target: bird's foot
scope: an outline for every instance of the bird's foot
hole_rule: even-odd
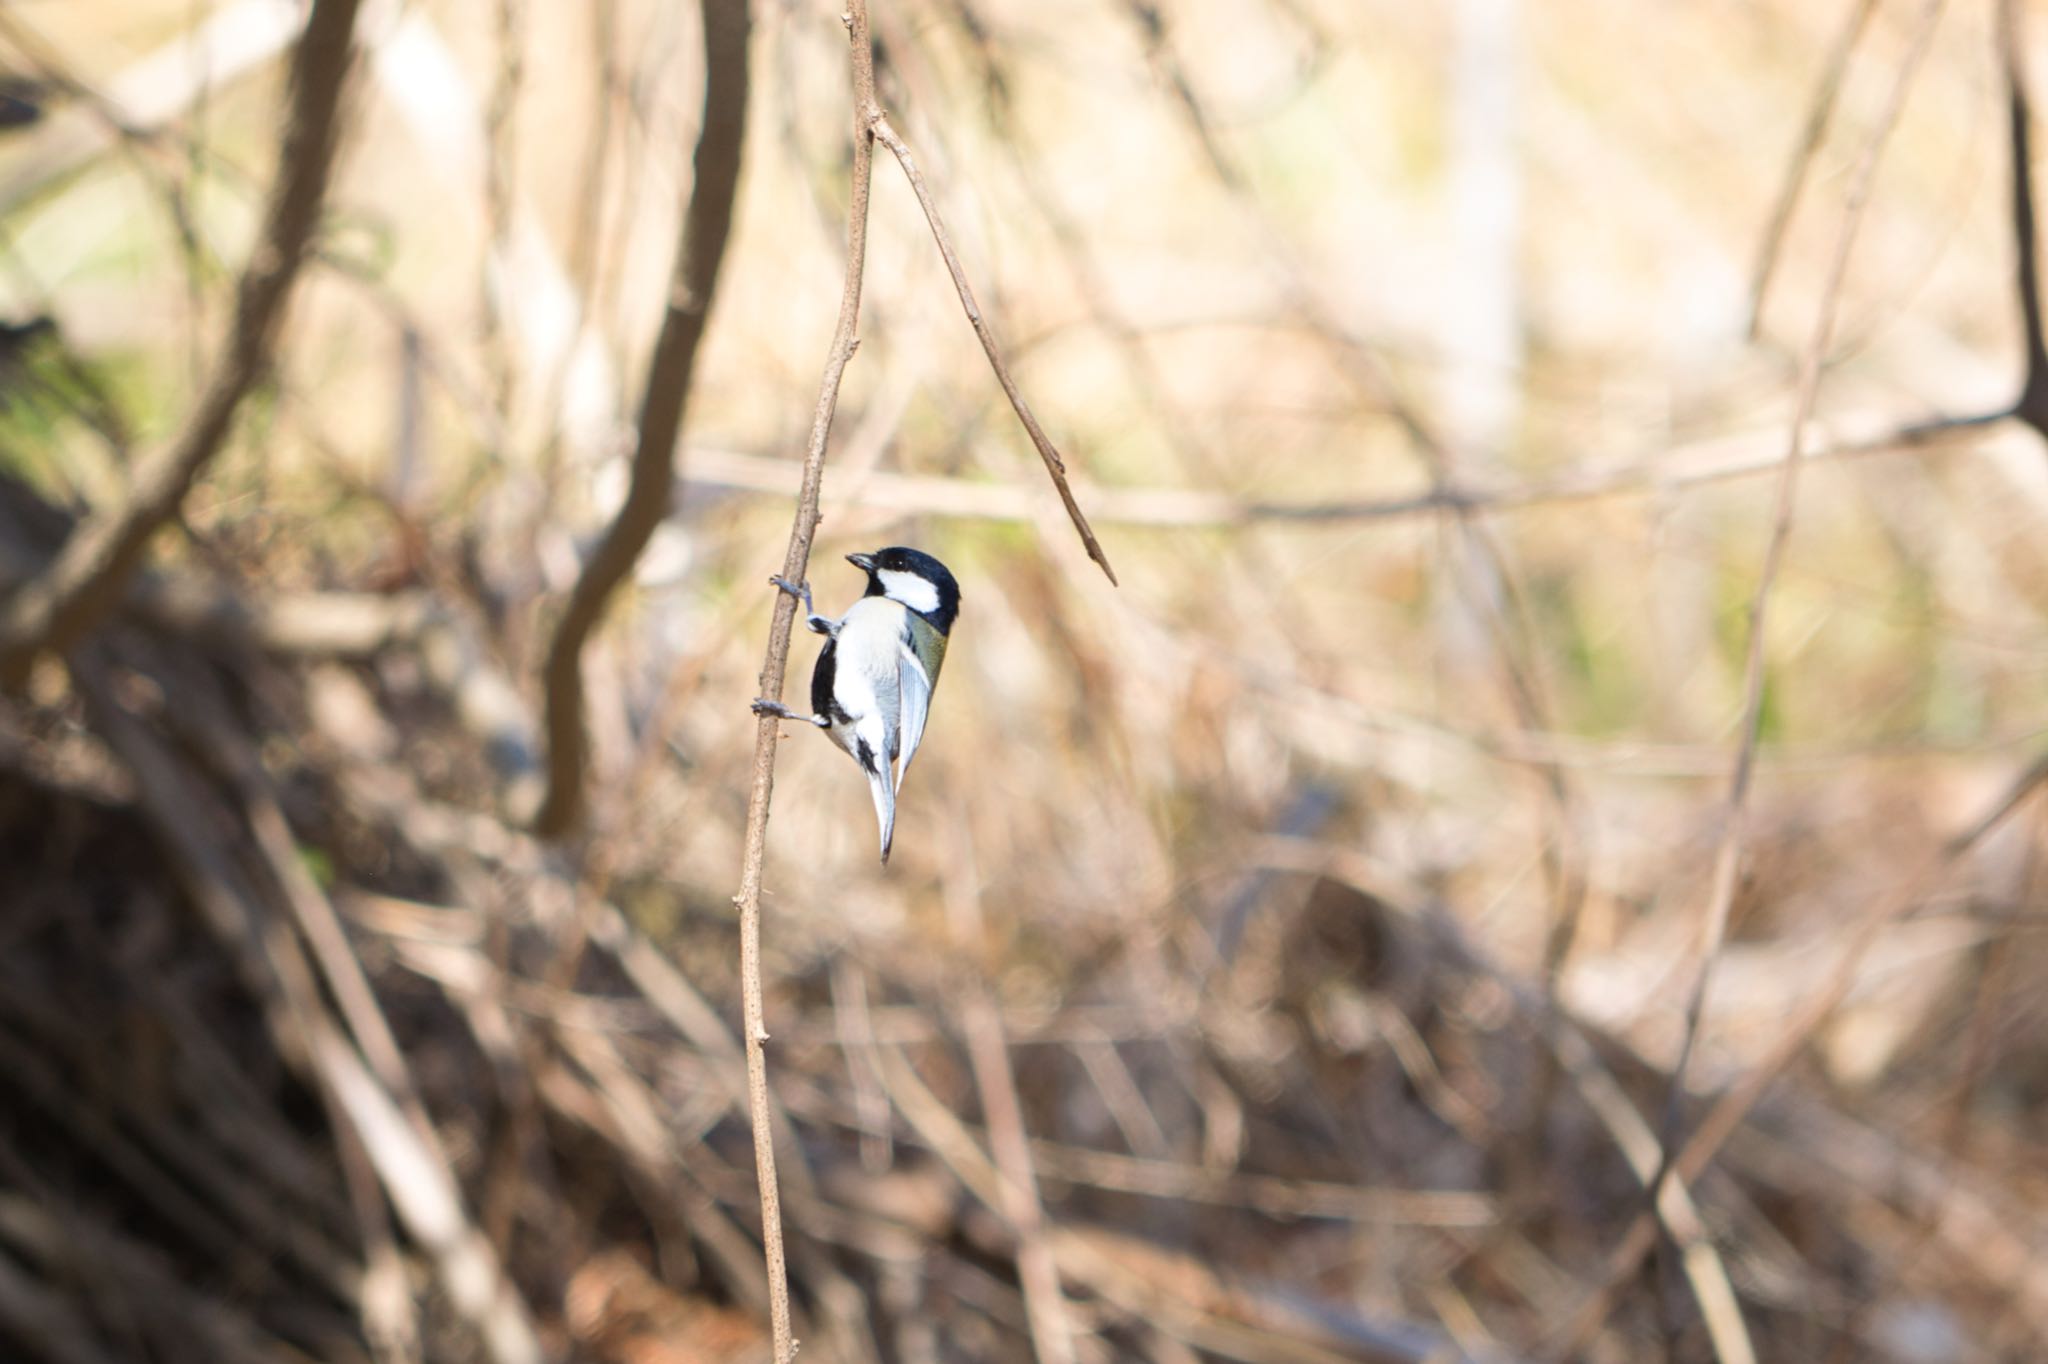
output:
[[[805,611],[807,627],[813,632],[831,637],[836,636],[837,622],[818,614],[815,609],[810,585],[806,582],[795,584],[776,574],[768,580],[779,589],[796,597],[802,602]]]
[[[777,718],[825,727],[829,722],[821,717],[794,711],[782,703],[762,698],[755,698],[751,704],[751,710],[758,716],[773,716]]]
[[[802,601],[807,615],[815,614],[810,585],[806,582],[794,584],[779,575],[774,575],[769,578],[771,584]]]

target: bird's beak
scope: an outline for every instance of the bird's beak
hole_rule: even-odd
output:
[[[866,572],[872,573],[875,568],[875,561],[872,555],[867,553],[854,553],[846,556],[847,561]]]

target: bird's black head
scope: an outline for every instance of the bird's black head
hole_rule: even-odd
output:
[[[870,553],[850,554],[847,559],[868,574],[867,596],[884,595],[922,616],[943,634],[948,633],[958,613],[960,594],[955,578],[939,560],[917,549],[893,545]]]

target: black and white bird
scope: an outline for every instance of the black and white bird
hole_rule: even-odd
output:
[[[754,712],[815,724],[860,765],[869,782],[879,824],[881,860],[886,865],[891,851],[897,791],[920,745],[960,597],[957,581],[940,560],[913,548],[894,546],[846,557],[867,574],[866,594],[836,620],[817,614],[808,583],[792,584],[778,577],[770,580],[803,601],[810,630],[828,636],[812,673],[811,715],[800,714],[775,701],[756,699]]]

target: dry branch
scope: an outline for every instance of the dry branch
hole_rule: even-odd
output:
[[[746,0],[701,0],[706,78],[702,127],[694,154],[694,177],[674,267],[669,300],[646,381],[629,489],[623,505],[576,583],[549,645],[545,674],[549,758],[546,796],[533,821],[537,832],[550,838],[566,834],[581,820],[585,755],[581,650],[618,584],[626,577],[670,508],[676,442],[683,424],[696,361],[730,231],[744,138],[750,17]]]
[[[1024,1302],[1027,1328],[1038,1364],[1074,1364],[1078,1357],[1073,1313],[1061,1291],[1058,1268],[1047,1237],[1049,1222],[1040,1193],[1024,1111],[995,992],[983,972],[973,971],[959,1005],[960,1020],[983,1111],[988,1121],[988,1146],[996,1170],[1002,1176],[997,1209],[1017,1237],[1015,1261]],[[985,938],[978,887],[968,883],[974,872],[970,829],[958,820],[958,838],[962,851],[945,880],[945,894],[957,935],[967,944]]]
[[[1771,600],[1790,540],[1808,422],[1815,407],[1823,365],[1834,334],[1836,316],[1853,246],[1870,200],[1881,158],[1930,43],[1944,0],[1929,0],[1879,118],[1855,169],[1813,329],[1801,363],[1794,416],[1778,488],[1770,534],[1749,610],[1743,711],[1709,894],[1702,921],[1699,967],[1686,1004],[1683,1040],[1671,1074],[1661,1166],[1645,1192],[1651,1208],[1661,1208],[1683,1124],[1683,1104],[1688,1070],[1703,1022],[1706,996],[1726,938],[1745,848],[1749,798],[1760,744],[1767,668],[1767,627]],[[1747,1340],[1738,1318],[1734,1328],[1747,1353]],[[1713,1317],[1715,1303],[1702,1295],[1701,1306]]]
[[[2017,396],[2007,405],[1965,416],[1939,419],[1902,429],[1900,435],[1908,440],[2018,419],[2048,440],[2048,324],[2044,324],[2037,252],[2038,224],[2031,170],[2031,116],[2018,5],[2012,0],[1999,0],[1995,34],[2007,87],[2010,211],[2014,245],[2014,292],[2023,331],[2023,373]]]
[[[1897,538],[1916,588],[1905,601],[1858,572],[1868,561],[1805,560],[1821,469],[1895,426],[1880,403],[1807,425],[1795,533],[1769,607],[1787,743],[1764,742],[1743,887],[1764,918],[1718,965],[1685,1116],[1697,1122],[1650,1207],[1667,1156],[1655,1134],[1706,878],[1662,896],[1689,847],[1704,866],[1719,825],[1697,830],[1700,790],[1717,816],[1738,740],[1694,735],[1717,678],[1636,723],[1632,629],[1616,626],[1622,687],[1572,698],[1630,708],[1609,733],[1481,714],[1386,664],[1428,621],[1354,647],[1255,583],[1262,535],[1281,551],[1279,582],[1367,578],[1374,621],[1432,542],[1413,520],[1669,490],[1592,559],[1566,539],[1546,561],[1543,640],[1562,649],[1617,608],[1607,570],[1630,560],[1714,583],[1725,575],[1728,501],[1688,491],[1710,479],[1786,477],[1784,423],[1731,439],[1626,446],[1636,459],[1412,476],[1393,487],[1251,485],[1221,467],[1166,470],[1151,486],[1072,491],[1104,529],[1217,525],[1228,551],[1205,624],[1128,612],[1130,678],[1078,652],[1082,713],[1129,711],[1007,774],[1026,799],[969,811],[942,885],[985,895],[1007,968],[1002,1010],[972,966],[933,960],[917,881],[865,887],[823,919],[783,907],[777,931],[776,1089],[767,1091],[760,903],[707,915],[702,853],[739,831],[664,763],[672,733],[705,773],[752,745],[720,716],[682,705],[758,607],[724,603],[693,633],[641,727],[634,779],[591,787],[590,842],[572,859],[493,813],[510,805],[489,732],[477,730],[438,659],[490,662],[458,591],[492,611],[501,523],[451,564],[401,506],[394,554],[328,578],[329,595],[235,592],[148,559],[69,663],[147,659],[66,693],[0,696],[0,1338],[33,1355],[416,1360],[463,1326],[438,1280],[467,1280],[471,1228],[530,1290],[538,1338],[553,1352],[625,1358],[718,1337],[767,1359],[772,1301],[740,1108],[768,1096],[772,1238],[785,1226],[798,1359],[1506,1360],[1597,1285],[1623,1242],[1611,1323],[1573,1357],[1856,1357],[1902,1321],[1949,1327],[1951,1354],[2022,1358],[2048,1322],[2047,1222],[2025,1163],[2027,999],[2042,805],[1935,883],[1921,826],[2036,732],[2008,680],[2031,660],[2041,564],[2017,498],[2038,496],[2038,449],[2017,423],[1974,445],[1981,464],[1896,465],[1931,497]],[[1022,469],[1000,484],[874,472],[841,431],[786,459],[676,454],[677,477],[752,490],[857,539],[901,516],[1048,520],[1053,490]],[[1591,811],[1629,832],[1602,857],[1595,916],[1555,1000],[1537,966],[1538,934],[1510,926],[1498,972],[1466,955],[1462,925],[1505,923],[1540,893],[1531,800],[1499,795],[1496,764],[1542,761],[1584,770]],[[1798,596],[1832,632],[1867,615],[1999,686],[1977,723],[1851,739],[1889,701],[1892,673],[1813,679],[1777,649]],[[1262,749],[1336,765],[1344,804],[1317,832],[1263,807],[1279,792],[1232,779]],[[874,59],[912,100],[954,73],[902,9],[874,8]],[[997,623],[1057,650],[1071,604],[1030,571],[987,584]],[[0,598],[49,564],[72,526],[35,534],[0,482]],[[267,943],[205,933],[224,907],[295,946],[280,1034],[249,1022],[280,975]],[[1892,1064],[1851,1089],[1800,1078],[1883,1023]],[[488,441],[429,319],[399,378],[433,381]],[[447,1180],[386,1179],[434,1159],[409,1090],[439,1127],[469,1214],[446,1236]],[[918,365],[894,373],[863,424],[896,430]],[[213,1348],[207,1306],[231,1294],[253,1348]],[[160,1285],[110,1252],[100,1225],[138,1229]],[[997,9],[993,61],[1029,61],[1017,11]],[[604,953],[586,972],[559,970],[565,927]],[[1146,333],[1097,299],[1096,330],[1137,349]],[[277,582],[300,579],[284,554],[228,528]],[[2011,952],[2009,989],[1971,980],[1976,953]],[[1808,735],[1809,682],[1840,689],[1840,708]],[[723,935],[742,932],[750,1041]],[[1243,96],[1213,125],[1227,152],[1251,117]],[[405,1043],[406,1081],[377,1039],[383,1007]],[[1707,1044],[1750,1058],[1708,1089]],[[1776,809],[1770,772],[1800,772],[1801,799]],[[1072,706],[1021,710],[1018,725],[1056,728]],[[798,74],[823,36],[789,29]],[[1152,413],[1171,438],[1183,415],[1155,393]]]
[[[1664,1228],[1676,1244],[1682,1268],[1707,1327],[1717,1358],[1723,1364],[1755,1364],[1757,1357],[1724,1261],[1714,1244],[1691,1190],[1684,1181],[1663,1173],[1664,1157],[1654,1133],[1577,1027],[1566,1023],[1552,1030],[1552,1045],[1586,1105],[1593,1111],[1646,1191],[1662,1177],[1656,1210]]]
[[[1793,214],[1836,105],[1851,56],[1875,8],[1875,0],[1854,0],[1854,7],[1830,54],[1821,80],[1815,92],[1801,136],[1763,234],[1751,278],[1748,338],[1753,341],[1759,337],[1765,301]]]
[[[1636,494],[1664,495],[1782,471],[1785,432],[1776,428],[1671,446],[1639,458],[1589,461],[1576,469],[1527,483],[1438,481],[1418,492],[1377,497],[1281,501],[1255,500],[1198,488],[1081,485],[1098,519],[1107,523],[1154,529],[1240,528],[1275,522],[1314,526],[1402,521],[1454,512],[1494,515]],[[897,513],[991,521],[1029,521],[1035,516],[1033,490],[1021,483],[901,474],[876,469],[835,486],[831,503]],[[1914,421],[1904,425],[1872,415],[1809,424],[1807,462],[1858,459],[1931,447],[2006,416],[2003,412],[1989,416]],[[684,480],[691,488],[724,489],[788,496],[801,474],[797,461],[733,450],[691,446],[685,466]]]
[[[72,671],[101,732],[135,777],[139,802],[188,891],[217,935],[235,951],[244,983],[260,1001],[279,1050],[297,1060],[313,1080],[333,1127],[353,1133],[412,1238],[427,1251],[454,1308],[473,1327],[494,1364],[537,1364],[542,1355],[527,1309],[491,1246],[465,1212],[458,1182],[422,1109],[385,1085],[330,1017],[313,968],[262,877],[247,875],[206,817],[211,800],[173,748],[116,699],[113,670],[95,646],[73,659]]]
[[[35,655],[44,649],[67,650],[115,607],[154,533],[177,514],[187,491],[223,444],[240,403],[272,363],[277,330],[317,222],[338,140],[338,107],[355,49],[352,36],[360,0],[316,0],[295,53],[291,81],[291,111],[281,149],[277,177],[261,234],[241,282],[229,340],[195,409],[177,439],[142,464],[124,498],[79,525],[47,570],[12,596],[0,611],[0,681],[18,681]]]
[[[2016,777],[1979,817],[1898,882],[1898,891],[1871,904],[1824,982],[1793,1015],[1761,1059],[1726,1090],[1675,1153],[1667,1148],[1664,1178],[1695,1183],[1763,1098],[1852,991],[1858,969],[1884,930],[1924,903],[1963,858],[2048,782],[2048,758],[2041,758]],[[1568,1316],[1545,1332],[1549,1344],[1541,1357],[1557,1361],[1577,1358],[1613,1306],[1621,1285],[1633,1274],[1655,1242],[1656,1225],[1650,1213],[1639,1213],[1610,1254],[1601,1282],[1583,1296]]]
[[[2048,438],[2048,341],[2044,336],[2037,247],[2037,220],[2031,173],[2031,124],[2019,6],[2012,0],[1999,0],[1997,29],[2007,83],[2012,215],[2015,255],[2015,289],[2025,337],[2025,370],[2021,390],[2011,412]]]
[[[1384,356],[1361,337],[1332,306],[1325,288],[1288,240],[1287,233],[1258,195],[1253,179],[1227,150],[1171,38],[1166,14],[1148,0],[1125,0],[1125,8],[1211,175],[1258,236],[1283,282],[1288,305],[1315,333],[1326,338],[1347,377],[1365,399],[1380,406],[1396,422],[1428,470],[1434,493],[1442,494],[1470,562],[1451,566],[1453,596],[1488,632],[1506,699],[1522,729],[1548,729],[1550,707],[1535,660],[1537,631],[1504,544],[1462,501],[1460,452],[1404,394]],[[1569,955],[1587,892],[1586,816],[1569,774],[1557,763],[1534,764],[1546,798],[1546,824],[1538,850],[1551,895],[1547,955],[1554,972]]]
[[[767,1087],[760,937],[760,903],[766,832],[772,796],[779,721],[771,714],[758,718],[740,887],[734,898],[741,929],[741,976],[750,1119],[757,1167],[776,1363],[788,1364],[794,1354],[773,1135],[773,1111]],[[782,576],[787,582],[805,581],[811,545],[818,525],[823,466],[842,376],[858,344],[857,330],[864,272],[873,139],[869,110],[874,107],[874,73],[865,0],[851,0],[844,16],[850,47],[854,146],[848,211],[847,256],[837,323],[820,384]],[[758,695],[774,701],[781,698],[795,615],[796,597],[777,591]]]
[[[968,318],[999,383],[1045,465],[1073,525],[1089,554],[1114,585],[1117,577],[1075,497],[1067,477],[1064,461],[1030,410],[1002,358],[992,332],[982,314],[934,200],[911,153],[871,95],[864,111],[867,129],[892,152],[903,169],[919,201]]]

